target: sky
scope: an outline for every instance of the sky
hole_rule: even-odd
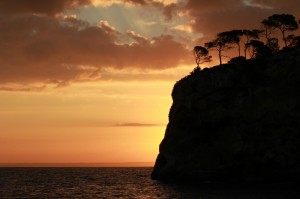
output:
[[[154,162],[168,122],[168,113],[172,103],[171,94],[174,83],[190,73],[195,66],[192,50],[194,46],[210,41],[220,32],[235,29],[259,29],[262,20],[273,14],[289,13],[300,19],[300,9],[298,0],[216,0],[212,1],[196,0],[51,0],[47,1],[31,0],[1,0],[0,5],[0,163],[92,163],[115,162]],[[200,67],[210,67],[218,64],[216,59]]]

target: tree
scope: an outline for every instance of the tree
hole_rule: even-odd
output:
[[[246,62],[246,58],[242,56],[238,56],[240,57],[235,57],[231,59],[228,63],[229,64],[244,64]]]
[[[238,55],[240,58],[240,44],[241,38],[243,34],[243,31],[241,30],[232,30],[230,31],[226,31],[218,34],[218,37],[223,38],[225,42],[226,41],[229,44],[236,44],[238,47]]]
[[[210,42],[205,43],[205,47],[210,50],[216,50],[218,53],[220,64],[221,66],[222,62],[222,57],[225,55],[222,55],[222,52],[232,48],[228,45],[228,40],[226,40],[226,38],[220,36],[219,35],[216,39]]]
[[[245,44],[244,49],[244,55],[246,59],[247,56],[247,48],[248,50],[247,46],[251,39],[259,39],[259,37],[262,32],[261,30],[255,29],[251,30],[245,29],[241,32],[243,32],[243,34],[245,37],[246,38],[244,44]]]
[[[211,56],[208,56],[209,51],[205,48],[201,46],[195,46],[193,50],[193,54],[198,68],[199,66],[199,65],[205,62],[210,62],[211,60]]]
[[[289,34],[286,38],[288,46],[289,47],[293,47],[300,46],[300,36],[290,35]]]
[[[270,48],[272,47],[268,45],[272,45],[272,40],[275,38],[271,38],[271,35],[274,33],[276,33],[275,29],[276,29],[272,24],[272,22],[270,20],[266,19],[261,22],[262,26],[262,27],[264,34],[263,34],[266,39],[266,45],[270,47]]]
[[[287,41],[285,35],[286,32],[289,31],[293,31],[298,29],[298,25],[296,21],[294,16],[289,14],[275,14],[271,16],[266,19],[270,22],[272,26],[278,29],[279,29],[282,34],[282,38],[285,44],[285,48],[286,47],[288,46]]]
[[[267,43],[266,45],[270,50],[272,53],[278,52],[279,50],[278,38],[270,38]]]
[[[252,48],[252,53],[251,58],[259,58],[269,55],[271,53],[269,48],[262,42],[258,40],[252,40],[246,44],[246,46],[248,49]]]
[[[300,46],[300,36],[295,36],[291,44],[291,47]]]

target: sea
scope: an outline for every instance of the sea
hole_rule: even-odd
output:
[[[0,168],[0,199],[17,199],[70,198],[75,199],[80,198],[95,199],[93,198],[110,199],[118,198],[131,199],[220,199],[300,199],[300,186],[288,183],[280,184],[249,185],[237,184],[207,183],[199,183],[173,184],[152,180],[150,178],[152,167],[146,167],[140,168],[134,167],[130,168],[126,167],[112,168],[105,167],[95,168],[71,168]]]

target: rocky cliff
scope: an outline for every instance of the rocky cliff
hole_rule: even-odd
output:
[[[283,50],[275,55],[254,60],[240,61],[236,63],[226,64],[199,71],[195,71],[175,84],[172,94],[173,102],[169,115],[169,123],[165,132],[165,136],[160,145],[160,149],[152,175],[152,179],[169,181],[180,180],[214,181],[233,180],[243,181],[272,180],[300,180],[300,48]]]

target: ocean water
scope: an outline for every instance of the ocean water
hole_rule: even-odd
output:
[[[167,184],[151,180],[150,175],[153,168],[0,168],[0,199],[10,198],[55,198],[103,198],[112,199],[117,198],[132,199],[136,198],[141,199],[153,199],[157,198],[174,199],[230,199],[278,199],[300,199],[300,186],[293,184],[259,185],[255,186],[241,185],[215,184],[196,184],[192,183],[188,185]]]

